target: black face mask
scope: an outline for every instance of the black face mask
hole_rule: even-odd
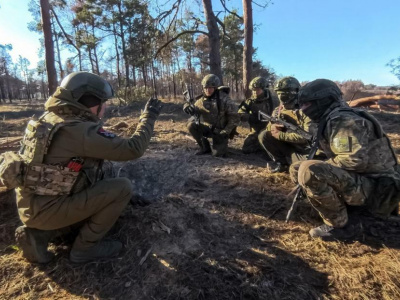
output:
[[[297,108],[296,107],[298,93],[295,91],[289,91],[287,92],[282,92],[278,93],[278,97],[280,101],[286,109],[290,109],[289,110]]]
[[[306,108],[302,110],[304,114],[312,120],[315,121],[319,121],[324,114],[332,104],[334,100],[330,98],[325,98],[316,101],[312,101],[312,104]]]

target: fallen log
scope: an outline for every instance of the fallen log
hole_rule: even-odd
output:
[[[366,97],[351,101],[348,102],[349,106],[352,107],[368,107],[378,105],[378,107],[381,106],[385,106],[389,105],[400,106],[400,101],[399,96],[393,95],[378,95],[376,96]]]

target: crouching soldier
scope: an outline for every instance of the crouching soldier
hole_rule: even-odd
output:
[[[326,79],[318,79],[307,84],[299,92],[299,104],[303,113],[318,124],[317,138],[321,147],[328,159],[324,161],[308,160],[292,165],[290,171],[292,179],[299,184],[313,207],[317,210],[324,221],[323,225],[310,230],[310,236],[326,239],[344,239],[352,237],[356,234],[356,226],[348,216],[347,205],[356,206],[365,206],[374,214],[385,217],[397,210],[400,199],[400,178],[398,162],[390,141],[377,120],[365,111],[349,108],[342,99],[342,93],[335,83]]]
[[[102,160],[126,161],[138,158],[144,154],[153,132],[154,124],[160,112],[161,102],[156,99],[149,99],[139,120],[136,131],[131,138],[124,139],[104,130],[100,120],[105,111],[107,100],[113,96],[113,90],[109,83],[97,75],[86,72],[76,72],[67,76],[45,104],[45,113],[36,120],[31,120],[27,126],[19,154],[25,166],[23,181],[16,189],[17,206],[20,218],[24,225],[16,229],[16,239],[26,258],[32,262],[45,263],[49,262],[53,255],[47,249],[49,240],[58,234],[58,230],[74,224],[80,224],[79,233],[74,242],[69,257],[72,262],[80,263],[115,256],[121,251],[122,244],[118,241],[108,241],[102,239],[113,225],[132,196],[132,186],[130,180],[126,178],[100,179]]]
[[[310,151],[309,142],[305,137],[295,132],[290,132],[284,127],[278,124],[273,124],[269,123],[266,129],[259,134],[259,142],[270,157],[272,161],[268,163],[268,169],[271,173],[286,171],[291,163],[307,159],[307,156]],[[296,78],[292,77],[283,77],[276,82],[274,89],[277,93],[280,103],[280,105],[273,111],[272,116],[297,126],[308,133],[311,120],[298,109],[297,102],[297,96],[300,88],[300,84]]]
[[[236,110],[236,106],[228,95],[229,91],[228,87],[220,86],[220,80],[215,74],[209,74],[204,77],[202,81],[203,94],[199,96],[193,106],[189,103],[185,103],[183,109],[187,114],[198,116],[194,118],[190,118],[187,126],[190,133],[194,138],[200,147],[200,149],[195,155],[200,155],[210,153],[214,156],[225,156],[228,149],[228,141],[235,131],[239,119]],[[210,145],[208,138],[212,139],[212,145]]]
[[[240,104],[238,112],[240,117],[240,122],[248,122],[251,131],[247,136],[243,144],[242,148],[242,152],[246,154],[258,152],[263,150],[259,142],[258,137],[259,133],[266,128],[267,124],[266,122],[263,122],[258,119],[258,112],[261,111],[269,115],[272,113],[273,108],[273,104],[272,99],[270,93],[268,89],[268,83],[266,79],[262,77],[256,77],[250,82],[249,87],[252,91],[252,97],[244,101]]]

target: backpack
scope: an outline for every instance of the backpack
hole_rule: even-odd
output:
[[[8,189],[12,189],[17,187],[23,185],[23,170],[25,166],[23,159],[17,152],[8,151],[0,154],[0,183]]]

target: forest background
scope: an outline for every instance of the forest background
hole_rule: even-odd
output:
[[[238,1],[185,0],[167,1],[115,0],[59,0],[53,1],[33,0],[28,3],[32,19],[28,25],[29,29],[40,34],[42,47],[39,53],[40,60],[36,67],[31,65],[29,60],[21,56],[13,60],[11,55],[13,48],[12,44],[0,44],[0,97],[3,101],[16,99],[47,98],[49,88],[52,92],[63,77],[72,72],[82,70],[89,71],[102,75],[113,84],[121,103],[144,99],[154,94],[155,89],[160,97],[175,97],[182,94],[186,84],[194,84],[196,94],[200,92],[199,82],[206,73],[215,73],[223,79],[224,84],[231,87],[233,98],[242,99],[247,92],[246,88],[250,79],[256,76],[266,76],[272,84],[279,75],[274,69],[259,58],[260,51],[270,51],[253,47],[253,34],[263,34],[258,30],[260,25],[253,22],[253,10],[268,10],[274,3],[266,0],[254,2],[244,0],[238,10]],[[345,93],[346,98],[351,98],[357,92],[365,90],[386,91],[390,86],[379,87],[374,84],[365,84],[360,80],[345,80],[337,82]],[[387,69],[400,79],[399,57],[387,62]],[[271,41],[271,46],[276,45],[276,41]],[[330,76],[328,68],[326,78]]]

